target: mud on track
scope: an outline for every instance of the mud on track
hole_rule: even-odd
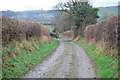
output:
[[[95,71],[95,70],[91,61],[83,49],[78,45],[71,41],[64,40],[60,40],[60,44],[56,51],[49,57],[40,64],[37,67],[30,71],[26,74],[23,76],[21,77],[24,78],[93,78],[97,77]]]

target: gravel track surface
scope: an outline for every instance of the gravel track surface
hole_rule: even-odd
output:
[[[80,46],[75,43],[71,41],[65,40],[60,40],[60,44],[59,46],[53,54],[48,57],[48,58],[38,65],[37,66],[37,67],[27,73],[23,76],[20,78],[95,78],[97,77],[95,71],[95,70],[91,61],[88,56],[85,52]]]

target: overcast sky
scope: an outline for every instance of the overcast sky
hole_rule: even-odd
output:
[[[57,4],[58,2],[63,1],[65,2],[67,0],[0,0],[0,11],[3,10],[8,10],[17,11],[32,10],[38,10],[42,9],[47,10],[51,10],[53,6]],[[92,0],[92,3],[94,7],[103,7],[110,6],[114,6],[118,5],[118,1],[120,1],[120,0]]]

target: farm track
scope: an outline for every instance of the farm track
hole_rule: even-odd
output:
[[[65,40],[60,40],[60,44],[59,46],[54,53],[45,60],[35,68],[27,73],[23,76],[20,78],[95,78],[97,77],[95,71],[95,70],[91,61],[83,49],[78,45],[71,41]]]

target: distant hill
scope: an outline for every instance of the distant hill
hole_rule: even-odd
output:
[[[54,16],[54,14],[58,13],[60,11],[58,10],[44,10],[46,11],[38,10],[34,10],[24,11],[20,11],[16,12],[8,10],[9,11],[0,11],[0,14],[2,14],[6,16],[18,19],[28,21],[41,22],[45,22],[50,23]],[[99,14],[100,18],[97,20],[100,21],[104,20],[115,15],[119,15],[117,14],[120,13],[120,12],[117,11],[120,11],[120,6],[112,6],[110,7],[99,7]]]
[[[116,14],[117,16],[119,9],[120,11],[120,6],[112,6],[110,7],[99,7],[99,11],[100,9],[99,14],[100,15],[102,15],[104,12]]]
[[[0,14],[13,18],[14,18],[27,21],[41,22],[50,22],[51,19],[53,19],[54,15],[58,12],[60,11],[56,10],[45,10],[47,11],[36,10],[24,11],[20,11],[16,12],[8,10],[9,11],[0,11]]]
[[[98,21],[102,21],[107,19],[113,16],[115,16],[119,14],[120,14],[120,4],[119,6],[115,6],[105,7],[99,7],[99,13],[98,13],[100,17],[98,20]]]

